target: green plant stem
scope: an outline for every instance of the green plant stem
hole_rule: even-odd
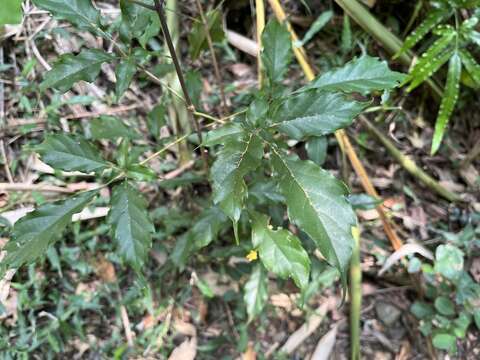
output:
[[[350,266],[350,310],[351,350],[351,360],[360,360],[360,320],[362,300],[362,291],[361,287],[362,277],[360,254],[360,232],[357,226],[352,232],[354,240],[352,255]]]
[[[430,189],[434,191],[446,199],[453,202],[457,202],[461,201],[460,196],[448,190],[442,186],[434,179],[415,164],[415,163],[409,156],[405,155],[395,147],[395,145],[376,128],[374,124],[369,121],[365,116],[359,116],[359,119],[367,129],[379,142],[383,144],[390,154],[402,167],[419,180]]]
[[[173,61],[176,72],[184,97],[187,108],[192,120],[199,139],[200,144],[200,151],[204,164],[205,170],[208,171],[208,159],[202,144],[203,143],[201,131],[200,126],[198,119],[194,116],[195,108],[188,92],[183,74],[177,54],[172,39],[166,19],[163,13],[163,1],[155,0],[155,9],[159,18],[161,26],[169,52]]]
[[[369,11],[356,0],[335,0],[336,3],[361,27],[374,38],[389,52],[393,55],[399,51],[402,45],[402,41],[372,15],[371,15]],[[437,100],[442,98],[442,91],[432,79],[427,79],[427,83],[433,91],[433,94]],[[414,54],[410,51],[399,56],[398,58],[405,66],[410,66]]]

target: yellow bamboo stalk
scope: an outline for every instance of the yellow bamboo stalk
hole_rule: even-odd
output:
[[[256,12],[256,34],[258,46],[258,52],[257,56],[258,64],[258,84],[259,88],[262,88],[263,82],[263,67],[261,58],[262,44],[261,36],[265,27],[265,11],[264,0],[256,0],[255,4]]]
[[[379,198],[378,194],[373,185],[363,165],[359,159],[347,135],[344,130],[340,129],[334,133],[341,148],[347,155],[355,172],[359,178],[364,189],[371,197]],[[384,210],[383,205],[380,205],[376,208],[378,212],[386,234],[395,250],[397,250],[404,244],[398,236],[392,227]],[[305,51],[303,47],[293,46],[294,53],[307,79],[311,82],[315,77],[315,73],[309,62]],[[286,14],[278,0],[268,0],[269,3],[278,21],[285,23],[291,35],[292,41],[294,44],[298,38],[290,23],[287,20]]]

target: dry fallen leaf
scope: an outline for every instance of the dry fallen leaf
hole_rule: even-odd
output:
[[[331,305],[330,301],[325,301],[315,312],[315,314],[309,317],[305,323],[298,329],[293,333],[291,334],[283,346],[282,345],[281,351],[285,352],[286,354],[290,354],[302,343],[317,329],[325,317]]]
[[[472,262],[471,266],[470,267],[470,273],[477,283],[480,283],[480,258],[476,257],[475,257]]]
[[[331,354],[335,344],[337,333],[337,327],[336,325],[320,339],[316,347],[314,352],[309,360],[328,360]]]
[[[112,283],[116,282],[116,274],[115,269],[113,264],[109,261],[102,255],[98,257],[98,258],[94,265],[96,274],[103,282],[108,283]]]
[[[192,338],[188,340],[188,339],[183,342],[177,347],[173,350],[168,359],[169,360],[194,360],[196,356],[197,348],[197,339],[196,337],[192,337]]]
[[[247,349],[243,355],[242,358],[242,360],[256,360],[256,353],[255,351],[252,343],[249,343]]]

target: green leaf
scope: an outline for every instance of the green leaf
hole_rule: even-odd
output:
[[[447,80],[440,106],[440,108],[435,125],[435,128],[432,142],[431,155],[435,154],[439,148],[442,141],[447,124],[455,107],[459,94],[459,86],[462,67],[460,57],[458,53],[454,53],[449,62],[449,67],[447,76]]]
[[[465,50],[461,49],[459,52],[462,62],[471,78],[480,86],[480,65],[479,65],[471,54],[471,53]]]
[[[261,54],[262,63],[271,82],[274,83],[282,80],[284,75],[287,70],[292,57],[291,42],[290,35],[286,27],[275,20],[271,20],[266,26],[262,34],[262,42],[265,46]]]
[[[88,82],[93,82],[98,76],[101,69],[101,64],[112,60],[116,57],[101,50],[93,49],[86,49],[81,51],[79,55],[65,54],[60,56],[53,66],[51,70],[46,73],[43,81],[40,85],[40,89],[43,91],[48,88],[55,88],[62,92],[66,92],[77,82],[82,80]]]
[[[475,325],[477,328],[477,330],[480,330],[480,309],[478,308],[477,308],[473,310],[473,313]]]
[[[22,0],[2,0],[2,9],[0,12],[0,26],[7,24],[18,24],[22,22]]]
[[[72,215],[81,211],[93,198],[98,193],[95,191],[90,191],[64,200],[46,204],[41,206],[16,222],[12,232],[12,237],[3,250],[8,251],[1,264],[5,268],[16,268],[34,261],[39,257],[45,254],[49,246],[53,240],[58,239],[63,231],[72,219]]]
[[[268,298],[268,279],[267,274],[262,265],[260,263],[255,265],[250,275],[249,280],[245,283],[244,292],[244,299],[249,320],[249,322],[259,315],[260,315],[263,309],[267,302]]]
[[[328,140],[326,136],[322,136],[320,137],[312,137],[306,142],[305,146],[309,159],[313,161],[320,166],[324,163],[327,154]]]
[[[208,209],[203,211],[199,218],[193,226],[190,231],[190,237],[195,246],[195,249],[200,249],[207,246],[218,237],[219,232],[223,229],[228,219],[218,207],[213,206]]]
[[[79,171],[88,173],[93,171],[100,172],[109,166],[107,162],[100,157],[98,149],[82,137],[63,134],[53,134],[47,135],[43,143],[36,147],[36,151],[41,155],[43,161],[54,168],[66,171]]]
[[[158,16],[155,12],[138,5],[128,0],[120,0],[120,7],[122,15],[122,29],[127,29],[128,32],[126,37],[130,39],[137,39],[143,48],[145,48],[150,39],[158,35],[160,28],[160,24]],[[153,4],[152,0],[145,3]]]
[[[333,11],[329,10],[327,10],[320,14],[315,21],[310,27],[309,29],[305,35],[302,40],[295,44],[295,46],[299,47],[303,46],[311,40],[326,24],[330,21],[333,16]]]
[[[456,347],[456,340],[455,336],[452,335],[447,333],[438,333],[433,336],[432,341],[433,345],[438,349],[450,351],[455,351]]]
[[[127,178],[132,179],[138,181],[152,181],[158,178],[157,174],[151,169],[148,167],[143,165],[137,164],[132,164],[127,166],[126,170],[126,174]]]
[[[455,281],[461,277],[463,270],[464,258],[464,254],[461,250],[454,246],[450,244],[446,244],[444,245],[440,245],[436,248],[434,268],[435,272],[440,274],[449,280]]]
[[[424,302],[419,301],[415,301],[410,308],[410,310],[415,317],[420,320],[429,318],[435,314],[433,307],[431,305]]]
[[[282,278],[291,277],[299,288],[305,288],[308,284],[310,269],[310,261],[307,253],[302,246],[300,241],[295,235],[284,229],[273,230],[269,224],[269,220],[267,216],[262,214],[256,214],[252,229],[252,240],[253,246],[257,248],[261,260],[265,267]]]
[[[314,88],[329,91],[352,92],[357,92],[365,94],[375,91],[391,90],[396,87],[405,80],[406,75],[390,70],[386,61],[382,61],[377,58],[366,55],[351,61],[339,68],[326,72],[315,79],[300,91]]]
[[[189,53],[193,60],[197,59],[201,52],[203,50],[208,48],[207,36],[206,35],[205,26],[200,18],[194,21],[192,29],[189,30],[188,43],[189,41]],[[212,42],[222,42],[225,36],[223,29],[222,20],[222,15],[219,9],[213,9],[205,14]]]
[[[132,57],[127,59],[123,60],[117,65],[115,72],[116,76],[116,86],[115,88],[117,101],[119,101],[124,93],[129,87],[132,80],[136,72],[136,66],[135,62]]]
[[[238,223],[247,193],[247,188],[243,177],[249,172],[255,170],[260,164],[263,154],[263,145],[261,139],[255,134],[251,133],[235,139],[230,137],[226,142],[224,147],[219,153],[217,158],[212,167],[211,172],[213,183],[213,190],[214,202],[219,205],[226,215],[230,217],[235,224]]]
[[[450,31],[435,41],[421,56],[411,71],[409,77],[411,83],[406,91],[411,91],[430,77],[451,57],[454,52],[454,48],[449,48],[453,41],[455,36],[455,31]]]
[[[56,18],[68,21],[80,30],[87,30],[97,32],[100,27],[100,13],[92,4],[91,0],[33,0],[33,3],[39,8],[48,11]]]
[[[112,116],[100,116],[100,117],[93,119],[89,121],[90,131],[92,139],[98,140],[99,139],[106,139],[115,140],[119,138],[137,138],[138,134],[135,133],[133,129],[128,128],[119,118]]]
[[[472,319],[470,314],[465,311],[462,311],[459,315],[454,321],[454,326],[455,324],[454,330],[455,336],[458,338],[465,338],[469,326],[470,326]]]
[[[159,103],[148,113],[147,120],[147,126],[151,135],[156,139],[159,139],[160,135],[160,131],[161,127],[165,126],[167,121],[167,115],[166,117],[167,110],[164,104]]]
[[[203,140],[203,146],[212,146],[224,143],[227,139],[232,138],[237,138],[242,135],[244,131],[240,124],[236,123],[228,123],[223,126],[213,130],[207,132]]]
[[[147,208],[147,204],[140,192],[129,184],[127,180],[113,188],[111,202],[111,209],[108,215],[108,222],[112,227],[113,237],[117,247],[117,253],[137,271],[142,267],[150,249],[152,244],[152,240],[151,235],[155,230],[148,213]]]
[[[341,128],[347,127],[360,112],[365,108],[367,104],[348,99],[343,94],[335,93],[328,93],[321,90],[313,90],[300,93],[289,97],[280,106],[276,111],[273,117],[275,123],[271,126],[278,128],[292,138],[299,140],[309,136],[321,136],[329,134]]]
[[[279,177],[278,181],[282,192],[285,197],[290,220],[311,237],[316,244],[327,261],[338,269],[341,275],[344,286],[346,285],[346,273],[352,252],[353,240],[351,231],[357,222],[355,213],[345,197],[348,192],[347,187],[340,181],[336,179],[328,172],[322,169],[310,161],[302,161],[295,157],[289,157],[275,149],[272,154],[273,166]]]
[[[347,198],[349,202],[356,211],[357,209],[364,210],[368,210],[375,209],[375,207],[381,204],[382,204],[383,200],[382,199],[378,199],[367,194],[363,193],[361,194],[353,194],[349,196]]]
[[[435,299],[435,303],[434,304],[437,311],[441,314],[447,316],[451,316],[455,315],[455,306],[453,302],[448,298],[444,296],[440,296]]]
[[[406,38],[401,48],[398,52],[393,58],[396,58],[410,49],[418,43],[431,29],[438,24],[445,18],[452,14],[444,9],[440,9],[429,12],[428,16],[424,19],[422,23]]]

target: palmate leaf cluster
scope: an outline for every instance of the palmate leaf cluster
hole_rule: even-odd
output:
[[[351,93],[369,94],[393,89],[406,79],[404,75],[390,70],[386,63],[366,55],[351,61],[342,68],[326,72],[308,85],[291,91],[283,85],[292,57],[292,46],[288,30],[281,24],[273,20],[266,27],[262,36],[265,46],[261,55],[267,80],[262,91],[252,92],[250,105],[229,123],[204,134],[204,145],[210,147],[215,159],[210,168],[213,204],[205,209],[191,225],[190,230],[178,236],[169,259],[182,270],[188,256],[207,246],[233,225],[233,236],[242,248],[251,249],[259,258],[245,287],[248,316],[252,318],[262,310],[267,298],[267,269],[281,278],[291,278],[300,289],[307,290],[311,278],[312,264],[317,259],[305,244],[310,239],[329,264],[338,270],[344,286],[353,243],[352,230],[357,224],[355,213],[346,197],[348,190],[344,184],[313,161],[300,159],[289,145],[290,141],[309,143],[309,153],[318,145],[319,139],[349,125],[371,101],[357,101]],[[114,163],[103,156],[93,141],[77,134],[48,134],[36,150],[44,161],[57,170],[94,173],[102,187],[111,187],[110,210],[107,219],[118,254],[139,273],[147,259],[155,227],[149,216],[147,201],[139,190],[138,182],[153,181],[158,176],[131,152],[130,144],[137,135],[118,120],[109,116],[90,120],[91,139],[115,139],[119,156]],[[45,75],[39,88],[68,91],[77,81],[94,81],[103,63],[114,64],[117,73],[116,98],[120,98],[137,71],[144,68],[154,54],[146,46],[149,39],[158,34],[158,24],[153,12],[121,0],[122,19],[113,30],[119,32],[122,42],[113,41],[112,29],[103,24],[98,11],[89,0],[33,0],[37,6],[50,12],[55,17],[69,22],[82,31],[88,31],[115,43],[115,52],[109,53],[101,49],[83,49],[77,54],[63,54]],[[43,205],[15,224],[1,268],[17,268],[40,257],[61,234],[74,215],[93,202],[100,190],[93,190],[53,203]],[[191,54],[196,57],[205,44],[197,44]],[[165,113],[160,108],[155,108],[155,117]],[[275,204],[276,215],[271,212],[272,207],[266,204]],[[283,217],[285,207],[288,217]]]
[[[449,120],[455,108],[459,95],[459,90],[463,72],[467,78],[463,82],[470,83],[476,88],[480,87],[480,67],[470,49],[471,48],[478,50],[480,43],[480,34],[477,30],[480,17],[480,1],[470,0],[443,0],[431,2],[431,8],[423,21],[405,40],[396,57],[408,51],[421,42],[428,34],[432,34],[435,38],[432,44],[422,53],[414,64],[406,81],[408,85],[407,91],[411,91],[431,77],[448,62],[448,71],[444,91],[436,121],[431,150],[432,155],[439,149]],[[464,19],[463,14],[469,14],[468,18]]]

